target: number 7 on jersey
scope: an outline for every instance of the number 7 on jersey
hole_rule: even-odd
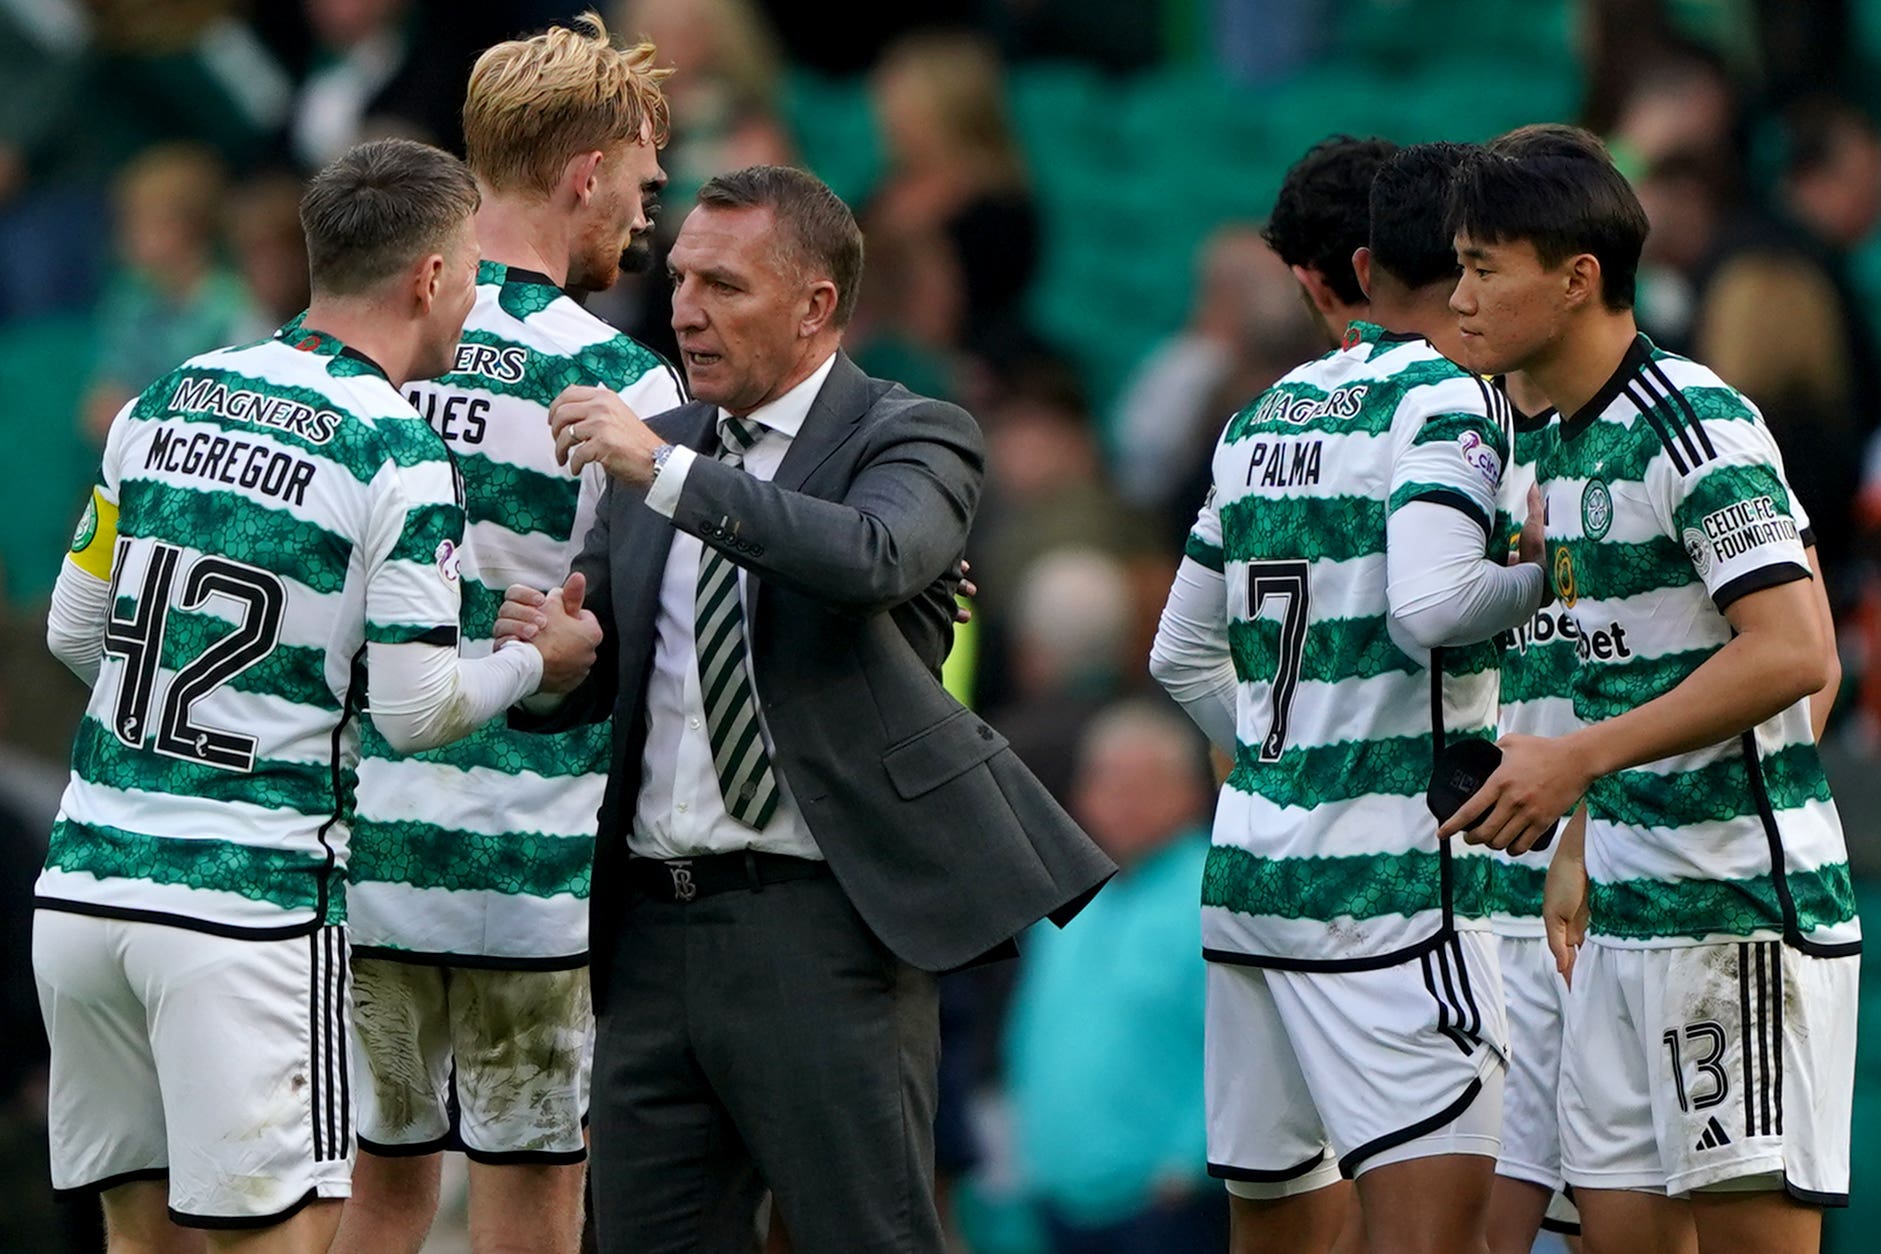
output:
[[[1276,670],[1271,683],[1271,726],[1261,745],[1259,759],[1263,762],[1278,762],[1284,750],[1291,707],[1298,686],[1307,631],[1309,600],[1309,563],[1300,560],[1250,562],[1248,619],[1258,619],[1267,601],[1284,601]]]

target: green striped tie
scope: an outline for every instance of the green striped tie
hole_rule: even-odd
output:
[[[748,827],[761,830],[775,813],[779,799],[778,787],[759,726],[757,704],[746,664],[747,654],[737,566],[716,549],[706,544],[701,553],[695,605],[695,636],[707,730],[722,796],[729,816]],[[727,416],[720,421],[721,462],[741,467],[744,454],[763,433],[763,425]]]

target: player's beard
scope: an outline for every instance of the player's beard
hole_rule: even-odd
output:
[[[626,245],[615,249],[601,243],[571,264],[567,285],[571,289],[590,292],[605,291],[612,287],[623,274],[634,275],[646,273],[653,267],[652,232],[650,228],[647,232],[631,234]]]
[[[654,261],[653,232],[651,227],[646,231],[631,235],[627,246],[621,251],[618,261],[618,272],[628,275],[638,275],[647,273],[652,269]]]

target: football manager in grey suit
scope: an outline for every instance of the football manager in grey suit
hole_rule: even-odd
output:
[[[938,1035],[936,973],[1010,950],[1014,935],[1046,915],[1064,923],[1115,870],[990,728],[945,692],[937,676],[952,636],[952,587],[981,488],[984,443],[968,413],[865,375],[839,348],[862,274],[862,237],[848,208],[811,174],[760,166],[709,181],[670,252],[675,326],[694,402],[643,423],[614,393],[572,387],[555,402],[550,420],[568,465],[603,464],[611,483],[567,585],[547,594],[590,603],[606,634],[588,682],[552,708],[518,712],[517,723],[552,729],[613,716],[615,753],[597,840],[591,943],[598,1022],[592,1105],[594,1198],[601,1248],[608,1254],[666,1254],[749,1249],[756,1192],[768,1186],[797,1254],[942,1253],[932,1169]],[[518,588],[505,601],[498,635],[528,637],[546,594]]]

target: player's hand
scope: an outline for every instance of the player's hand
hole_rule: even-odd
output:
[[[1582,763],[1578,743],[1570,737],[1548,738],[1512,734],[1496,742],[1504,754],[1501,763],[1479,791],[1438,829],[1442,838],[1463,834],[1467,842],[1520,854],[1530,849],[1538,838],[1579,800],[1591,781],[1591,774]]]
[[[965,624],[972,621],[973,613],[971,606],[965,603],[975,597],[978,591],[977,585],[967,577],[971,568],[969,562],[963,558],[957,564],[958,585],[956,589],[956,600],[953,620],[958,624]]]
[[[1584,940],[1589,921],[1588,882],[1580,841],[1564,840],[1551,859],[1545,885],[1542,912],[1547,941],[1559,973],[1571,989],[1572,972],[1579,948]],[[1569,823],[1585,823],[1584,809]]]
[[[581,605],[586,591],[585,576],[577,572],[570,575],[562,588],[548,595],[542,608],[545,621],[531,642],[543,656],[543,676],[539,692],[566,693],[579,686],[594,665],[603,634],[595,615]]]
[[[1545,566],[1545,501],[1539,486],[1531,485],[1528,494],[1527,502],[1528,514],[1518,537],[1517,550],[1513,557],[1515,563],[1532,563]]]
[[[563,390],[552,403],[548,414],[558,461],[577,474],[589,463],[600,463],[609,476],[631,486],[644,489],[653,479],[652,454],[664,441],[649,429],[618,394],[603,388],[574,385]]]
[[[547,622],[546,603],[549,599],[546,593],[525,585],[518,584],[509,586],[496,616],[494,635],[497,649],[511,642],[531,642]]]

